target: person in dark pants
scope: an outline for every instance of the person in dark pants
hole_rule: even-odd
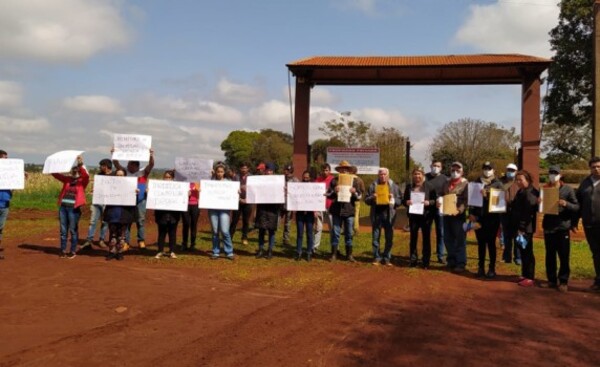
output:
[[[560,179],[560,167],[556,165],[549,168],[549,181],[544,187],[548,188],[555,187],[559,189],[559,195],[558,206],[559,210],[558,215],[549,214],[545,214],[543,218],[542,225],[544,232],[544,238],[546,250],[546,271],[548,282],[544,286],[551,288],[558,288],[559,291],[564,292],[568,291],[568,283],[570,272],[569,262],[570,252],[570,234],[569,232],[572,228],[572,220],[579,210],[579,204],[576,197],[575,192],[570,186],[564,184]],[[560,261],[560,268],[557,275],[557,254]]]
[[[260,258],[264,257],[268,260],[272,259],[273,253],[273,249],[275,242],[275,236],[278,226],[278,221],[279,215],[282,209],[282,204],[272,203],[267,203],[265,204],[257,204],[256,208],[255,228],[259,229],[258,238],[258,250],[255,256],[256,258]],[[276,164],[270,162],[265,165],[264,175],[273,175],[277,168]],[[268,236],[268,249],[266,253],[264,252],[265,238],[266,233]]]
[[[230,228],[230,235],[232,242],[233,240],[240,217],[242,218],[242,245],[248,245],[249,222],[253,209],[253,204],[246,204],[246,184],[249,173],[249,167],[248,163],[242,163],[239,167],[239,173],[235,175],[232,181],[236,181],[240,182],[240,189],[239,206],[238,210],[234,210],[232,213],[232,220]]]
[[[522,264],[522,275],[518,283],[521,287],[531,287],[535,285],[534,281],[535,275],[535,259],[533,249],[533,235],[536,229],[536,216],[538,205],[539,192],[533,187],[530,172],[523,170],[516,172],[516,180],[519,190],[514,199],[511,214],[511,224],[516,235],[518,237],[516,242],[521,246]],[[517,240],[521,238],[524,239],[524,243]]]
[[[198,183],[190,182],[190,188],[188,204],[188,209],[186,212],[182,212],[182,242],[181,246],[183,251],[191,251],[195,250],[196,240],[198,228],[198,223],[200,215],[199,200],[199,187]]]
[[[576,192],[577,199],[580,206],[578,217],[582,219],[586,239],[590,247],[592,254],[594,267],[596,275],[594,282],[590,289],[596,291],[600,291],[600,157],[596,156],[589,161],[590,175],[583,180]],[[575,223],[574,228],[578,223],[578,218]]]
[[[126,230],[131,223],[135,220],[135,211],[137,210],[135,206],[112,205],[108,205],[104,208],[102,221],[108,225],[109,231],[109,236],[108,253],[105,260],[117,259],[118,260],[123,260],[123,255],[124,245],[126,241]],[[118,169],[114,172],[114,176],[121,177],[126,176],[126,171],[122,169]],[[137,192],[132,194],[137,196]]]
[[[296,250],[297,256],[296,254],[295,260],[297,261],[301,260],[303,238],[306,230],[307,247],[306,252],[306,260],[310,262],[312,258],[314,241],[313,228],[317,214],[315,211],[296,211],[295,213],[297,229]],[[302,182],[309,183],[313,181],[309,171],[304,171],[302,177]]]
[[[518,168],[514,163],[507,164],[505,175],[501,177],[501,180],[505,194],[507,209],[505,213],[500,214],[501,228],[504,242],[504,246],[502,258],[505,263],[510,263],[514,260],[515,264],[521,265],[521,255],[519,247],[514,242],[515,235],[512,228],[510,221],[512,206],[512,202],[518,190],[518,187],[515,181],[516,175]]]
[[[172,258],[177,258],[174,250],[176,243],[177,226],[182,212],[177,211],[163,210],[155,210],[155,221],[158,227],[158,252],[155,258],[159,259],[166,255]],[[163,178],[165,180],[174,180],[174,171],[165,171]],[[167,234],[169,238],[169,254],[163,253]]]
[[[417,249],[418,235],[419,230],[421,230],[422,238],[422,265],[425,270],[430,266],[431,250],[430,231],[432,218],[429,212],[430,208],[435,206],[435,194],[431,194],[433,190],[425,180],[425,176],[423,170],[419,168],[415,168],[412,172],[412,182],[406,186],[403,197],[403,202],[407,208],[415,204],[424,204],[424,210],[422,214],[409,213],[410,242],[409,246],[410,250],[410,267],[416,267],[418,263],[418,253]],[[411,198],[413,192],[424,193],[424,203],[414,203]]]
[[[498,232],[500,224],[500,213],[489,213],[490,191],[492,188],[502,190],[502,184],[500,180],[495,177],[493,164],[488,161],[483,164],[482,169],[482,175],[475,182],[483,184],[483,188],[481,192],[483,199],[482,207],[469,207],[469,219],[472,223],[479,222],[480,228],[475,230],[478,246],[478,268],[477,277],[495,278],[496,274],[495,270],[496,260],[496,235]],[[490,258],[488,273],[485,273],[485,267],[486,247]]]
[[[438,263],[445,264],[444,257],[445,250],[444,243],[443,220],[443,215],[441,214],[436,206],[432,206],[428,210],[431,217],[430,226],[427,230],[431,233],[431,225],[435,222],[436,246],[436,251]],[[434,160],[431,164],[431,171],[424,176],[428,184],[433,190],[437,198],[443,196],[443,186],[448,181],[448,177],[442,173],[442,161]]]

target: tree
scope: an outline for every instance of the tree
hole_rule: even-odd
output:
[[[338,119],[334,119],[324,122],[324,126],[319,127],[319,131],[323,132],[327,137],[341,141],[346,147],[368,147],[369,139],[368,133],[371,127],[370,123],[362,121],[355,121],[349,118],[349,114],[343,115]]]
[[[265,129],[260,131],[259,137],[254,142],[251,157],[253,164],[257,164],[262,161],[276,163],[280,167],[291,162],[291,159],[293,151],[293,140],[292,135],[271,129]]]
[[[514,159],[514,153],[520,138],[515,132],[514,128],[506,129],[499,126],[495,123],[467,118],[463,118],[457,121],[448,123],[438,130],[438,132],[429,148],[433,159],[442,161],[445,167],[449,167],[454,160],[462,163],[465,175],[467,175],[485,161],[492,161],[503,164]]]
[[[552,164],[558,164],[564,167],[570,165],[575,161],[581,160],[586,161],[591,154],[591,124],[579,125],[565,125],[561,126],[554,123],[544,125],[543,129],[544,143],[543,150],[546,154],[546,160]]]
[[[370,146],[378,147],[380,151],[380,166],[389,168],[391,177],[398,183],[403,182],[407,177],[405,156],[406,158],[406,143],[408,139],[398,130],[393,127],[385,127],[377,129],[372,129],[369,133]],[[414,166],[414,162],[411,162],[411,166]]]
[[[226,162],[229,166],[238,167],[243,162],[250,162],[254,148],[254,142],[259,138],[260,134],[257,132],[253,132],[238,130],[236,130],[229,133],[228,137],[221,143],[221,150],[223,151],[226,158]]]
[[[560,12],[558,25],[550,31],[550,43],[555,55],[548,71],[548,94],[544,99],[545,111],[544,122],[551,126],[545,130],[544,141],[554,153],[564,153],[572,158],[589,156],[589,149],[591,145],[577,146],[570,144],[565,145],[561,129],[567,126],[571,134],[584,134],[591,123],[593,111],[592,107],[593,95],[593,8],[594,0],[563,0],[560,4]],[[574,138],[581,141],[585,139],[583,135]]]
[[[310,154],[311,152],[311,161],[315,163],[318,167],[319,166],[327,161],[327,147],[344,147],[345,145],[344,143],[336,138],[331,138],[329,139],[318,139],[314,141],[311,145]]]

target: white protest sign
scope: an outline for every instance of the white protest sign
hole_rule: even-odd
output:
[[[199,182],[202,180],[210,180],[213,164],[213,160],[209,160],[197,158],[192,158],[176,157],[175,162],[175,180],[189,182]]]
[[[343,160],[347,161],[352,165],[357,167],[357,174],[378,174],[378,170],[380,166],[380,153],[379,148],[374,147],[372,148],[356,148],[334,147],[327,147],[327,162],[334,168]]]
[[[120,134],[114,134],[113,145],[114,150],[112,156],[112,160],[142,161],[149,161],[151,144],[152,142],[152,137],[148,135]]]
[[[62,173],[69,172],[73,166],[77,158],[77,156],[81,155],[84,151],[67,150],[55,153],[47,157],[44,164],[43,171],[44,174],[58,173]]]
[[[240,182],[223,180],[202,180],[200,186],[199,207],[209,209],[238,210],[239,202],[239,194]]]
[[[148,180],[148,191],[146,207],[149,209],[179,211],[188,211],[188,205],[190,184],[186,182],[159,180]]]
[[[410,194],[410,199],[412,203],[409,207],[409,214],[423,215],[424,213],[425,192],[419,192],[411,191]]]
[[[20,189],[24,189],[24,161],[21,159],[0,159],[0,189],[7,190]]]
[[[94,175],[93,188],[92,203],[98,205],[111,205],[134,206],[136,205],[136,200],[137,178],[135,177],[114,176],[100,175]]]
[[[325,195],[326,190],[325,183],[292,182],[288,182],[287,189],[287,211],[326,211],[326,199]]]
[[[246,189],[246,202],[250,204],[285,203],[285,197],[284,193],[285,183],[285,175],[261,175],[259,176],[250,176],[247,178]]]
[[[482,191],[484,187],[483,183],[474,182],[470,182],[468,185],[468,204],[469,206],[478,207],[482,207],[483,205],[483,197],[481,191]]]

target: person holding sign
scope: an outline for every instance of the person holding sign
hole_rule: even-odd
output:
[[[507,164],[505,175],[500,179],[502,183],[505,194],[505,198],[507,207],[506,212],[500,214],[501,222],[501,227],[504,246],[503,255],[503,261],[510,264],[514,259],[515,264],[521,265],[521,255],[519,247],[514,242],[515,235],[512,231],[512,227],[510,224],[510,220],[512,208],[512,202],[518,190],[518,187],[516,183],[516,173],[518,169],[514,163]]]
[[[81,213],[81,207],[86,204],[85,189],[89,182],[89,175],[83,164],[83,159],[80,154],[76,160],[76,165],[71,168],[70,176],[58,173],[52,173],[52,176],[64,184],[58,197],[60,229],[60,250],[61,248],[60,258],[66,258],[73,259],[76,255],[78,240],[78,226]],[[70,232],[71,240],[70,252],[67,253],[67,240]]]
[[[174,251],[176,243],[177,228],[181,215],[181,211],[167,210],[155,210],[155,221],[158,227],[158,252],[155,257],[157,259],[167,256],[174,259],[177,257]],[[166,170],[163,176],[163,180],[171,181],[174,180],[175,173],[171,170]],[[164,253],[165,241],[168,234],[169,240],[169,253]]]
[[[181,246],[183,251],[193,251],[195,250],[198,227],[198,223],[200,215],[199,200],[199,182],[190,182],[190,190],[188,198],[188,210],[182,213],[182,242]]]
[[[461,162],[452,162],[450,179],[443,185],[443,197],[439,198],[436,204],[438,208],[442,208],[442,212],[444,216],[443,222],[444,228],[444,238],[447,254],[447,267],[458,273],[464,272],[467,260],[466,253],[465,232],[462,227],[465,221],[465,213],[468,197],[468,181],[463,177],[463,167]]]
[[[493,213],[489,211],[490,197],[490,189],[503,189],[502,182],[495,177],[493,164],[488,161],[482,164],[482,174],[475,182],[482,185],[481,193],[482,199],[482,207],[473,206],[469,206],[469,221],[472,223],[479,223],[479,228],[475,230],[475,233],[478,245],[478,268],[477,277],[485,277],[490,279],[496,276],[495,266],[496,264],[496,238],[500,225],[500,213]],[[489,266],[487,274],[485,270],[486,247],[489,254]]]
[[[297,254],[295,258],[296,261],[301,260],[302,252],[302,246],[304,234],[306,230],[307,245],[306,256],[306,261],[311,262],[314,242],[313,231],[313,227],[317,213],[313,211],[295,211],[297,230],[296,250]],[[303,172],[301,182],[306,183],[312,182],[312,178],[310,173],[308,170]]]
[[[107,247],[104,240],[108,229],[108,223],[103,221],[102,222],[103,212],[105,208],[104,205],[96,204],[92,204],[90,207],[90,220],[87,239],[81,247],[81,249],[88,248],[93,244],[94,235],[96,230],[97,223],[100,222],[101,227],[99,237],[99,246],[103,248]],[[96,175],[112,175],[112,162],[108,159],[102,159],[99,163],[99,171]]]
[[[383,261],[384,265],[392,265],[391,260],[391,252],[393,243],[394,225],[396,214],[396,210],[401,204],[401,199],[398,186],[389,178],[389,170],[382,166],[378,171],[378,179],[373,182],[369,187],[365,199],[365,203],[370,206],[370,218],[372,225],[372,245],[374,258],[373,264],[378,265]],[[383,260],[380,251],[380,236],[382,227],[384,231],[385,245],[383,255]]]
[[[284,246],[288,246],[291,244],[290,241],[291,224],[293,219],[294,212],[285,210],[281,212],[282,221],[284,222],[283,238],[283,242]],[[288,182],[299,182],[299,179],[293,175],[294,169],[292,165],[288,164],[283,168],[286,184],[286,188]]]
[[[278,218],[282,208],[282,204],[273,203],[268,204],[257,204],[256,209],[255,228],[259,229],[258,238],[258,250],[255,256],[257,258],[264,257],[269,260],[272,258],[272,253],[275,241],[275,235],[278,225]],[[273,175],[277,167],[274,163],[270,162],[265,164],[265,168],[264,175]],[[268,232],[268,249],[266,253],[264,251],[265,236]]]
[[[314,238],[314,242],[313,253],[315,253],[317,249],[320,245],[323,228],[323,225],[326,221],[331,232],[332,226],[332,218],[328,211],[333,201],[332,199],[326,197],[326,210],[322,212],[317,213],[317,216],[314,229],[315,231]],[[332,181],[334,177],[331,173],[331,167],[328,163],[324,163],[321,167],[320,175],[316,178],[315,182],[321,182],[325,184],[326,190],[328,190]]]
[[[431,246],[430,233],[431,223],[433,219],[430,213],[431,208],[435,207],[435,191],[425,179],[425,172],[420,168],[415,168],[412,172],[412,182],[406,186],[403,197],[403,201],[408,209],[408,213],[410,233],[410,267],[416,267],[418,263],[418,252],[417,247],[418,233],[421,229],[422,239],[422,267],[427,270],[430,264],[431,252]]]
[[[535,259],[533,249],[533,235],[536,230],[536,215],[538,207],[538,200],[539,194],[532,184],[532,179],[530,173],[524,170],[521,170],[516,173],[516,181],[519,189],[513,201],[511,213],[511,222],[516,238],[515,242],[521,247],[522,265],[522,275],[518,283],[522,287],[531,287],[535,285],[534,281],[535,271]]]
[[[126,241],[126,231],[129,225],[134,221],[136,206],[114,205],[107,205],[104,207],[103,224],[107,223],[109,230],[109,249],[106,260],[116,259],[119,260],[123,260],[123,252]],[[126,171],[122,169],[118,169],[114,172],[114,176],[118,177],[122,177],[126,176]]]
[[[352,165],[347,161],[343,160],[335,169],[339,173],[338,177],[333,179],[326,196],[333,200],[332,204],[329,210],[332,216],[333,224],[333,231],[331,231],[331,240],[332,252],[330,260],[333,261],[337,260],[337,253],[340,239],[342,224],[343,226],[347,260],[351,262],[356,262],[352,254],[353,246],[353,227],[355,216],[355,203],[361,199],[362,195],[358,182],[350,173]]]
[[[448,177],[442,173],[443,166],[441,161],[435,158],[431,163],[431,171],[425,175],[426,182],[434,191],[436,198],[442,196],[443,185],[448,181]],[[444,255],[445,252],[443,230],[443,216],[436,206],[434,206],[429,208],[429,212],[432,218],[431,224],[435,223],[436,247],[436,251],[438,263],[445,264]],[[431,227],[427,230],[431,233]]]
[[[253,204],[246,203],[246,189],[247,179],[249,175],[249,163],[242,163],[239,167],[239,172],[234,176],[233,181],[237,181],[240,182],[240,189],[239,206],[238,210],[234,210],[232,216],[232,222],[230,228],[230,235],[233,242],[233,240],[240,217],[242,218],[242,245],[248,245],[248,238],[250,218],[253,210]]]
[[[212,249],[213,253],[211,257],[214,260],[219,259],[221,237],[223,242],[224,251],[228,260],[233,260],[234,258],[233,247],[230,232],[230,210],[220,209],[208,209],[208,214],[210,219],[212,230]],[[214,173],[213,180],[220,181],[224,180],[229,181],[229,179],[225,178],[225,166],[219,162],[214,169]]]
[[[12,190],[8,189],[0,189],[0,260],[5,259],[4,253],[4,249],[2,246],[2,241],[3,231],[9,212],[10,202],[12,198]],[[0,159],[8,159],[8,154],[5,150],[0,150]]]
[[[569,264],[570,250],[570,230],[574,230],[572,220],[579,210],[579,204],[576,197],[574,189],[570,186],[565,184],[561,181],[560,170],[560,166],[554,165],[549,168],[549,182],[542,189],[543,192],[549,189],[553,189],[558,190],[558,196],[556,204],[558,207],[558,214],[543,213],[542,227],[544,231],[544,239],[546,251],[546,273],[548,281],[545,285],[550,288],[556,288],[562,292],[568,291],[568,283],[570,272]],[[560,261],[560,268],[557,275],[557,255]],[[542,202],[541,197],[538,202]]]
[[[154,166],[154,153],[153,149],[149,149],[149,164],[143,168],[140,168],[140,161],[128,161],[126,171],[129,176],[133,176],[138,178],[138,192],[136,217],[137,235],[137,241],[139,249],[145,249],[145,227],[146,205],[146,190],[149,176]],[[113,162],[116,169],[125,169],[116,158]],[[130,241],[131,224],[127,231],[126,249]],[[111,151],[113,155],[115,151],[114,147]]]

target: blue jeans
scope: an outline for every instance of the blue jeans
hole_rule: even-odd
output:
[[[383,258],[390,260],[391,256],[391,251],[393,243],[393,225],[391,220],[385,215],[387,213],[376,213],[372,221],[372,241],[373,253],[374,259],[378,261],[381,260],[380,249],[380,239],[381,229],[384,228],[385,245],[383,254]]]
[[[264,237],[266,233],[267,231],[268,233],[269,250],[272,250],[274,246],[275,240],[275,230],[271,229],[265,229],[261,228],[259,229],[258,242],[259,250],[262,250],[264,247]]]
[[[108,223],[102,221],[101,217],[104,209],[104,205],[97,205],[95,204],[90,207],[91,213],[90,218],[90,222],[87,237],[87,241],[93,241],[97,223],[99,221],[101,221],[101,226],[99,240],[104,241],[105,239],[106,233],[108,229]]]
[[[62,252],[67,253],[67,240],[69,232],[71,236],[71,241],[70,252],[75,253],[78,241],[78,224],[81,214],[80,208],[76,208],[65,206],[61,206],[59,209],[60,233],[60,247]]]
[[[314,243],[313,238],[313,227],[315,219],[314,213],[309,211],[310,212],[296,212],[297,232],[296,250],[299,256],[302,254],[302,246],[304,234],[304,230],[306,227],[307,247],[307,253],[311,254],[313,249]]]
[[[208,212],[212,228],[212,245],[213,255],[219,255],[220,251],[220,239],[219,234],[221,235],[224,247],[224,251],[227,256],[233,256],[233,248],[231,238],[229,231],[230,227],[230,217],[229,210],[222,210],[210,209]]]
[[[346,247],[352,247],[353,232],[354,216],[346,217],[342,217],[334,214],[332,218],[333,222],[333,231],[331,231],[331,244],[333,251],[337,250],[339,244],[341,232],[341,227],[343,222],[344,228],[344,235],[345,243]]]
[[[0,240],[2,240],[2,237],[3,229],[5,225],[9,212],[9,208],[0,208]]]
[[[455,216],[445,216],[443,221],[444,225],[444,237],[447,253],[447,263],[449,267],[462,267],[466,266],[466,235],[462,227],[465,220],[464,215],[459,215]]]
[[[137,213],[136,221],[137,233],[137,239],[138,243],[141,241],[145,241],[145,228],[146,206],[146,199],[141,201],[136,205]],[[126,232],[126,242],[130,244],[130,234],[132,225],[130,224]]]

